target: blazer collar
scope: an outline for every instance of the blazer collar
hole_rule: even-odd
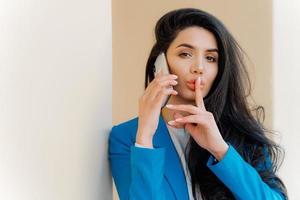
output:
[[[154,148],[166,148],[166,152],[165,157],[166,158],[165,165],[165,170],[164,175],[175,195],[178,200],[187,200],[189,199],[188,195],[188,191],[185,176],[184,171],[182,167],[180,159],[175,147],[169,134],[169,132],[161,113],[160,114],[158,127],[157,129],[153,139],[153,144]]]

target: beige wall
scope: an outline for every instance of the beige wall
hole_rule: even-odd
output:
[[[271,128],[272,124],[272,46],[272,0],[260,1],[262,0],[245,1],[235,0],[227,1],[181,0],[148,1],[134,0],[129,1],[113,0],[112,5],[113,31],[113,123],[116,124],[136,116],[138,111],[138,98],[143,93],[145,65],[151,48],[154,42],[154,26],[159,17],[168,11],[176,8],[191,7],[199,8],[209,12],[221,19],[250,57],[252,63],[249,67],[254,88],[253,95],[256,102],[264,106],[266,110],[266,125]]]

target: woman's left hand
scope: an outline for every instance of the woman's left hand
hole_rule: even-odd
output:
[[[221,135],[216,123],[214,117],[212,113],[207,111],[205,107],[200,86],[200,76],[195,83],[195,90],[196,98],[195,96],[196,106],[192,105],[167,105],[167,108],[175,110],[185,111],[192,114],[187,116],[175,119],[176,120],[167,122],[171,125],[180,123],[184,125],[186,131],[191,134],[191,135],[195,141],[199,145],[203,148],[207,150],[219,161],[223,158],[227,151],[229,146],[224,140]]]

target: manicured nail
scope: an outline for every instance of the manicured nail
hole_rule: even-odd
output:
[[[177,78],[179,77],[176,75],[172,75],[172,77]]]
[[[173,105],[171,104],[167,104],[166,107],[169,108],[173,107]]]
[[[169,121],[168,124],[173,125],[175,124],[175,121],[173,120],[171,121]]]

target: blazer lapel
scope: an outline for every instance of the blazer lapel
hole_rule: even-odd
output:
[[[165,170],[164,175],[175,195],[178,200],[187,200],[189,199],[187,186],[184,172],[181,163],[180,159],[178,155],[175,147],[170,136],[164,120],[161,113],[160,112],[159,124],[156,132],[154,136],[153,143],[154,148],[157,148],[162,147],[166,148],[166,152],[165,159],[166,157],[165,166]]]

